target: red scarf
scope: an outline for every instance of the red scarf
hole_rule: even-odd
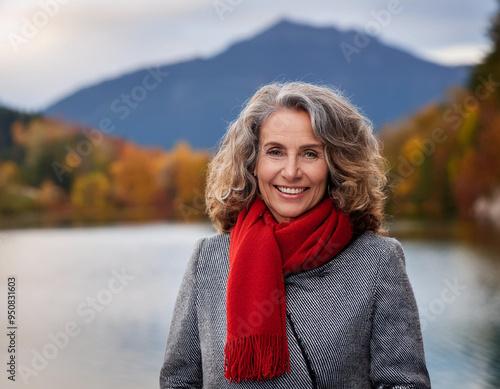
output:
[[[227,337],[225,349],[225,377],[233,381],[270,379],[289,371],[289,355],[286,334],[286,312],[284,276],[317,267],[332,259],[351,240],[352,234],[349,217],[337,209],[330,198],[325,199],[312,209],[288,223],[277,223],[261,198],[256,198],[248,210],[243,210],[231,232],[229,255],[230,267],[227,285]]]

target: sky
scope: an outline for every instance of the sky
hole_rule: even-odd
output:
[[[487,32],[490,21],[497,9],[496,0],[308,0],[35,0],[0,0],[0,105],[27,111],[42,110],[62,98],[84,87],[148,66],[162,65],[199,57],[207,58],[218,54],[235,42],[250,38],[283,18],[316,26],[333,26],[343,30],[351,29],[372,34],[385,43],[405,50],[421,58],[446,65],[469,64],[477,63],[489,49],[490,43]]]

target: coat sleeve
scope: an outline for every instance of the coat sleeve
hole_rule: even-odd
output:
[[[386,255],[383,255],[378,272],[378,277],[374,297],[374,303],[372,337],[370,342],[371,366],[370,376],[375,389],[430,389],[430,381],[425,361],[418,311],[414,295],[405,268],[405,260],[403,250],[399,242],[394,239],[389,239],[389,249]]]
[[[196,244],[195,248],[186,268],[177,297],[174,309],[166,350],[164,361],[160,374],[160,389],[189,388],[201,388],[203,383],[200,342],[199,340],[197,310],[197,288],[196,283],[198,258],[203,244],[203,239]]]

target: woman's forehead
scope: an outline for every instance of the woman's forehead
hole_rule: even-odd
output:
[[[264,143],[271,142],[275,139],[279,139],[280,142],[294,138],[299,138],[303,141],[313,144],[320,143],[315,136],[312,126],[309,114],[304,111],[299,111],[288,109],[284,110],[281,110],[271,115],[267,121],[262,125],[260,133],[260,143]]]

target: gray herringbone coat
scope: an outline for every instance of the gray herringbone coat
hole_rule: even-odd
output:
[[[334,388],[338,389],[391,388],[431,388],[425,361],[417,308],[412,289],[405,271],[404,255],[400,244],[394,239],[380,237],[368,231],[355,239],[340,253],[330,261],[320,267],[286,277],[287,336],[290,355],[290,372],[269,380],[258,382],[229,383],[224,376],[224,349],[226,338],[226,285],[229,267],[229,234],[222,234],[199,241],[189,262],[177,299],[169,335],[164,363],[160,375],[160,388],[208,388],[212,389],[235,388]]]

